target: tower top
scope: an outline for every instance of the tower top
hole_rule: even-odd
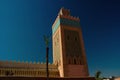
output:
[[[65,18],[71,20],[78,21],[79,22],[80,21],[79,17],[75,17],[70,15],[70,10],[69,9],[61,8],[58,14],[59,17],[61,18]]]
[[[80,22],[79,24],[80,20],[79,17],[75,17],[70,15],[70,10],[69,9],[61,8],[55,21],[53,25],[51,25],[53,26],[51,27],[55,29],[53,30],[53,33],[56,31],[54,31],[55,30],[57,29],[55,28],[54,27],[57,25],[61,25],[59,24],[66,25],[75,26],[79,27],[80,26]]]
[[[59,14],[58,15],[70,16],[70,10],[62,8],[61,7]]]

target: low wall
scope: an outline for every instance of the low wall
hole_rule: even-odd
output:
[[[0,80],[47,80],[46,77],[14,77],[10,76],[12,77],[0,77]],[[57,77],[59,78],[49,78],[49,80],[95,80],[95,78],[94,77],[90,77],[78,78],[61,78]]]

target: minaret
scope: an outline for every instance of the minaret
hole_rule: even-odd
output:
[[[70,11],[66,9],[62,8],[61,8],[59,13],[58,14],[58,15],[52,27],[52,32],[53,48],[53,63],[57,65],[59,70],[60,76],[61,77],[84,77],[89,76],[87,63],[86,58],[84,45],[83,41],[82,34],[80,26],[80,20],[77,16],[77,18],[70,15]]]

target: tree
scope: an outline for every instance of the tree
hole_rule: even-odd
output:
[[[102,71],[97,71],[95,74],[95,79],[98,80],[102,80],[101,76],[100,78],[101,72]]]
[[[48,80],[49,80],[49,74],[48,65],[48,61],[49,63],[48,59],[49,47],[48,46],[50,41],[50,37],[44,35],[44,39],[46,46],[46,71],[47,75],[46,73],[47,79]]]

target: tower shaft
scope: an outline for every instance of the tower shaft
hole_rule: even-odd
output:
[[[88,73],[88,68],[86,58],[84,46],[82,35],[81,29],[80,26],[80,19],[72,16],[70,15],[70,11],[63,8],[62,8],[59,13],[52,27],[52,31],[53,35],[52,33],[53,45],[53,61],[57,66],[58,64],[58,67],[60,74],[61,77],[81,77],[90,75]]]

